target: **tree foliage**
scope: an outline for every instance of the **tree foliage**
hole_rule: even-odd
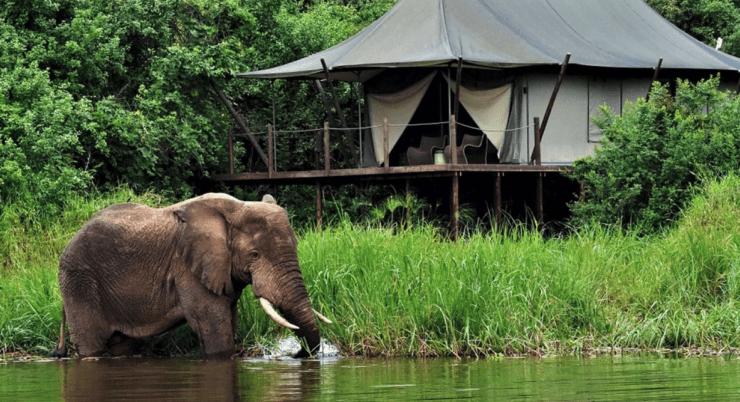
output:
[[[627,102],[621,116],[616,115],[605,105],[595,123],[603,130],[604,136],[594,156],[575,161],[573,177],[586,183],[586,200],[573,205],[574,221],[580,225],[595,221],[606,224],[621,222],[625,228],[635,228],[644,233],[653,232],[671,223],[690,198],[692,185],[703,177],[713,177],[737,170],[740,165],[740,97],[730,97],[728,93],[718,91],[719,78],[715,77],[695,84],[679,79],[675,99],[669,96],[667,88],[656,83],[653,87],[649,101],[640,98],[635,104]]]
[[[306,99],[317,95],[309,84],[278,82],[272,88],[270,82],[233,79],[238,72],[272,67],[329,47],[362,29],[395,2],[390,0],[364,1],[152,0],[29,0],[5,3],[0,11],[0,205],[10,200],[24,200],[32,211],[61,205],[69,193],[96,187],[106,189],[125,183],[138,191],[153,190],[179,198],[193,194],[195,185],[212,174],[227,171],[226,131],[234,123],[212,90],[212,83],[220,85],[256,130],[272,122],[271,95],[276,94],[277,115],[291,117],[282,124],[285,129],[319,127],[326,116],[321,106],[305,107]],[[340,96],[345,103],[352,97],[349,87],[340,87]],[[237,143],[238,164],[247,148]]]

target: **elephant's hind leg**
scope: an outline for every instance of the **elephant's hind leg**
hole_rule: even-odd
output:
[[[70,303],[69,310],[67,316],[71,337],[79,358],[97,356],[101,356],[107,352],[106,344],[114,332],[109,326],[100,313],[94,310]]]
[[[136,354],[140,351],[141,342],[139,339],[133,338],[116,331],[108,340],[106,343],[106,352],[112,356],[131,356]]]

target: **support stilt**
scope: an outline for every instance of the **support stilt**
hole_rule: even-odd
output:
[[[497,172],[495,182],[495,211],[497,226],[500,228],[502,224],[502,210],[501,187],[501,172]]]
[[[450,216],[451,222],[450,237],[452,241],[457,241],[459,230],[459,173],[455,173],[451,179],[451,187]]]
[[[322,185],[318,180],[315,184],[316,196],[316,226],[319,231],[322,227],[323,197],[323,190]]]

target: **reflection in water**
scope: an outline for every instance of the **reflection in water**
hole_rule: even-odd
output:
[[[713,358],[667,358],[659,355],[589,358],[497,359],[465,360],[449,359],[366,359],[340,358],[316,360],[272,359],[255,359],[213,362],[183,359],[102,359],[98,361],[55,361],[44,363],[0,363],[0,401],[133,401],[148,400],[189,401],[321,401],[348,400],[352,401],[489,400],[704,400],[740,400],[740,359],[735,355]]]
[[[99,359],[101,360],[67,361],[60,362],[64,366],[63,395],[66,401],[155,400],[202,401],[216,400],[223,401],[239,401],[237,390],[237,362],[229,360],[225,361],[194,361],[178,359],[157,360],[141,359]]]
[[[247,361],[209,361],[174,359],[125,359],[69,360],[58,362],[63,368],[62,385],[65,401],[100,401],[123,400],[128,401],[151,400],[196,401],[220,401],[261,400],[302,401],[315,399],[321,378],[320,371],[322,362],[315,360],[298,360],[287,358],[283,360],[256,359]]]
[[[287,401],[302,401],[315,400],[318,396],[321,386],[321,371],[322,361],[312,360],[297,360],[289,359],[278,361],[267,361],[255,359],[242,363],[242,374],[239,378],[239,388],[244,401],[258,396],[262,400]]]

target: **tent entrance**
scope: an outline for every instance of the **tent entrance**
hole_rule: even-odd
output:
[[[427,70],[423,75],[419,70],[402,78],[397,71],[387,75],[383,74],[368,84],[367,100],[371,125],[373,148],[377,165],[383,164],[385,157],[383,153],[384,141],[383,122],[388,120],[389,164],[394,166],[434,164],[432,155],[435,150],[443,151],[449,163],[451,152],[449,148],[449,124],[452,107],[458,95],[454,93],[454,83],[442,73]],[[472,85],[464,80],[460,88],[459,112],[457,130],[457,150],[460,163],[490,164],[498,162],[498,151],[503,144],[505,131],[509,117],[512,89],[512,83],[500,83],[496,87]]]

